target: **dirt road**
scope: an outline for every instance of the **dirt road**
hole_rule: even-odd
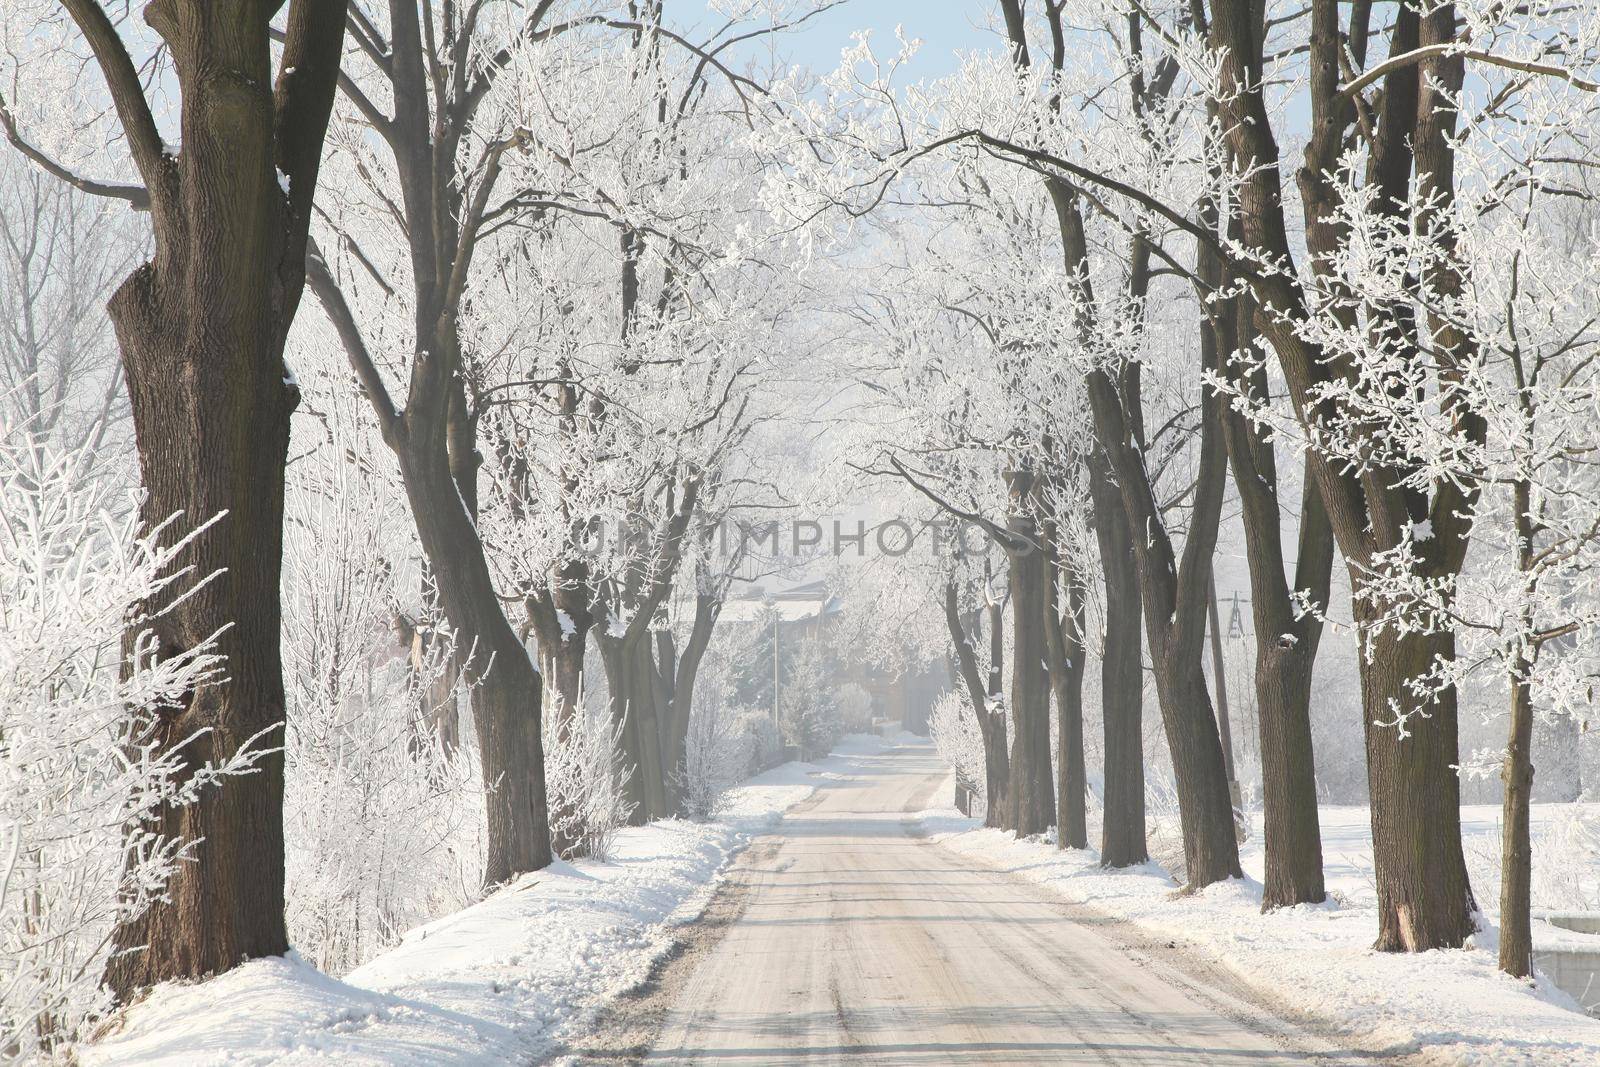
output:
[[[690,930],[685,951],[653,988],[610,1020],[611,1037],[578,1054],[584,1062],[635,1060],[669,1063],[919,1063],[1293,1064],[1355,1061],[1206,982],[1105,936],[1038,887],[965,858],[916,835],[904,814],[931,806],[947,772],[929,748],[913,746],[859,758],[744,855],[705,919]]]

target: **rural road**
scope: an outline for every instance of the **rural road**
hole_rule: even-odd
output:
[[[787,816],[777,832],[751,845],[703,921],[690,928],[686,949],[636,1005],[603,1024],[594,1044],[577,1052],[581,1062],[744,1063],[918,1063],[1295,1064],[1360,1060],[1331,1050],[1284,1023],[1099,933],[1041,888],[918,838],[903,814],[933,805],[947,772],[930,747],[913,745],[851,759],[849,770]]]

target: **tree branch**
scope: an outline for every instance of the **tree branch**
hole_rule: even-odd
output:
[[[315,240],[311,238],[306,257],[306,274],[307,282],[339,334],[348,359],[372,405],[385,441],[393,447],[405,431],[403,414],[396,409],[380,372],[372,359],[356,320]]]
[[[90,45],[108,88],[129,146],[130,154],[148,190],[152,210],[162,210],[166,205],[162,188],[167,157],[135,67],[116,29],[100,4],[91,0],[62,0],[63,4]]]
[[[977,525],[1007,549],[1013,551],[1026,551],[1036,547],[1031,542],[1019,537],[1004,527],[979,514],[961,509],[939,495],[912,475],[896,456],[889,455],[889,461],[901,478],[944,511]]]
[[[276,168],[287,178],[291,218],[291,256],[302,253],[308,230],[322,149],[332,109],[333,92],[340,73],[346,5],[345,0],[294,0],[289,10],[280,71],[274,93],[274,148]]]
[[[1600,93],[1600,84],[1583,78],[1570,70],[1557,66],[1499,56],[1488,52],[1464,47],[1460,42],[1452,41],[1426,45],[1392,57],[1372,68],[1339,90],[1339,97],[1349,98],[1394,70],[1413,65],[1434,57],[1455,53],[1476,61],[1522,72],[1558,78],[1585,92]]]
[[[136,210],[149,210],[151,206],[149,191],[143,186],[95,180],[78,174],[51,158],[22,137],[4,97],[0,94],[0,128],[4,129],[6,139],[25,156],[53,177],[87,194],[126,201]]]

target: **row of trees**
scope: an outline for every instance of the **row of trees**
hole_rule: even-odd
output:
[[[1591,464],[1596,377],[1596,20],[1594,8],[1340,5],[1178,4],[1001,0],[993,28],[1004,43],[937,84],[903,92],[863,41],[821,99],[795,100],[792,125],[828,151],[784,174],[784,189],[803,212],[826,208],[883,234],[875,270],[892,278],[849,309],[857,339],[839,363],[869,387],[883,428],[858,438],[856,469],[901,482],[942,514],[981,527],[1003,554],[944,554],[924,583],[943,610],[985,757],[990,823],[1031,834],[1055,822],[1062,846],[1083,845],[1082,694],[1085,644],[1101,649],[1105,768],[1103,862],[1116,866],[1144,859],[1143,765],[1138,750],[1141,625],[1180,807],[1185,878],[1191,890],[1240,873],[1228,774],[1203,667],[1218,520],[1231,482],[1247,534],[1265,816],[1265,909],[1324,899],[1311,739],[1312,668],[1329,613],[1345,616],[1357,632],[1382,950],[1459,946],[1476,928],[1460,833],[1457,686],[1494,671],[1509,696],[1501,966],[1528,974],[1530,735],[1535,714],[1568,715],[1589,702],[1600,504]],[[1335,549],[1353,590],[1347,609],[1328,603]],[[1049,702],[1058,706],[1059,782],[1050,781]],[[1085,604],[1098,566],[1098,633],[1085,631]],[[1285,135],[1304,142],[1299,162],[1279,147]]]
[[[1459,946],[1475,922],[1460,840],[1456,690],[1471,676],[1496,672],[1509,695],[1502,965],[1526,974],[1532,720],[1587,705],[1600,501],[1591,468],[1596,401],[1595,14],[1591,5],[1373,6],[999,0],[993,48],[972,52],[952,78],[903,92],[862,42],[832,78],[755,77],[744,51],[828,4],[763,5],[694,40],[673,28],[660,0],[499,3],[151,3],[138,23],[92,0],[7,4],[1,125],[28,177],[8,186],[1,261],[22,298],[1,339],[9,431],[96,451],[127,400],[142,487],[136,518],[103,538],[8,527],[0,574],[48,612],[36,564],[86,551],[129,580],[101,588],[84,653],[68,657],[109,743],[141,752],[121,790],[157,783],[100,826],[138,890],[114,883],[79,973],[101,968],[114,995],[285,951],[285,750],[329,722],[288,712],[401,693],[418,721],[382,759],[412,759],[432,789],[478,771],[484,884],[495,885],[593,844],[588,801],[638,821],[709,804],[682,776],[718,739],[692,729],[693,694],[739,559],[701,534],[728,516],[795,501],[776,491],[772,420],[804,390],[775,367],[784,348],[821,350],[852,390],[823,400],[843,470],[980,531],[997,551],[966,554],[949,538],[929,559],[899,562],[941,617],[977,735],[993,824],[1087,846],[1085,668],[1097,652],[1104,742],[1102,861],[1118,867],[1147,858],[1142,674],[1148,661],[1180,805],[1184,877],[1193,889],[1240,873],[1226,760],[1202,666],[1218,526],[1231,484],[1247,526],[1266,827],[1266,908],[1323,899],[1309,713],[1313,667],[1331,602],[1334,549],[1345,562],[1360,660],[1382,949]],[[36,247],[16,225],[67,188],[138,212],[106,246],[93,226]],[[93,344],[95,272],[131,267],[108,305],[121,368],[72,361]],[[9,439],[8,500],[39,501],[64,469]],[[121,688],[106,684],[105,604],[134,598]],[[57,854],[18,833],[4,884],[43,885]],[[68,738],[55,668],[36,674],[55,735]],[[602,728],[585,716],[586,688],[609,698]],[[33,912],[16,928],[30,940],[50,925]],[[70,1021],[59,996],[33,1017]],[[369,498],[371,522],[341,521]]]
[[[97,828],[129,873],[75,889],[101,906],[78,923],[61,967],[18,954],[40,994],[8,1000],[6,1041],[45,1044],[65,1037],[114,999],[167,979],[200,977],[290,947],[285,888],[285,749],[298,753],[301,793],[288,798],[292,832],[324,841],[326,808],[405,804],[431,814],[380,847],[415,850],[406,872],[448,879],[461,856],[480,855],[487,888],[596,846],[619,816],[638,822],[709,805],[690,732],[696,679],[741,555],[717,553],[703,530],[771,493],[768,469],[751,439],[770,402],[753,388],[778,349],[772,338],[805,303],[793,264],[802,251],[771,224],[748,139],[768,92],[735,54],[812,12],[813,3],[736,18],[693,40],[666,25],[661,3],[385,4],[305,0],[232,6],[150,4],[141,25],[96,2],[7,5],[3,28],[10,65],[0,122],[16,152],[20,213],[7,206],[8,298],[5,447],[52,439],[47,456],[91,456],[127,395],[142,489],[126,524],[69,552],[77,512],[51,527],[50,552],[29,554],[27,528],[0,547],[0,561],[137,572],[83,609],[131,602],[129,678],[118,689],[102,626],[59,654],[100,687],[54,709],[42,737],[67,744],[66,711],[91,704],[105,744],[137,748],[141,759],[101,792]],[[4,884],[28,897],[84,855],[49,843],[68,810],[19,821]],[[85,272],[131,269],[108,305],[120,359],[83,367],[102,290]],[[5,499],[36,502],[73,488],[73,466],[18,462]],[[18,241],[12,223],[39,218],[59,195],[76,199],[39,250]],[[483,841],[425,863],[446,834],[474,835],[455,797],[483,804]],[[419,919],[393,884],[377,891],[382,925]],[[326,959],[359,962],[354,928],[328,933]],[[6,930],[29,946],[57,929],[37,913]],[[134,208],[137,227],[82,208],[82,195]],[[118,498],[108,471],[74,509]],[[586,687],[610,697],[606,724],[585,713]],[[398,700],[411,706],[405,727],[377,714]],[[55,687],[62,675],[43,666],[21,683]],[[80,440],[55,433],[71,405]],[[447,903],[459,894],[447,885],[418,893]],[[303,873],[316,890],[344,871]],[[73,227],[117,227],[117,243]],[[590,648],[605,677],[584,678]],[[34,569],[6,577],[33,590]],[[75,972],[70,996],[51,977]]]

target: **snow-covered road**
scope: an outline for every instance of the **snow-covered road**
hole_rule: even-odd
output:
[[[927,807],[947,780],[947,769],[927,746],[908,745],[852,760],[851,769],[788,814],[777,833],[759,840],[741,857],[683,958],[663,976],[648,1004],[635,1005],[632,1035],[598,1035],[581,1059],[631,1058],[647,1043],[649,1060],[676,1063],[830,1061],[889,1063],[982,1063],[1251,1064],[1303,1063],[1320,1058],[1320,1042],[1178,970],[1107,938],[1044,889],[920,837],[908,815]],[[611,1025],[626,1032],[626,1018]]]

